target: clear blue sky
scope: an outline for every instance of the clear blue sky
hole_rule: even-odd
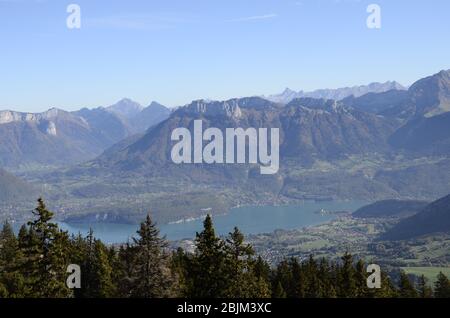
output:
[[[154,99],[169,106],[182,105],[199,98],[223,99],[244,96],[277,93],[288,87],[297,90],[311,90],[319,88],[333,88],[379,81],[395,80],[407,85],[420,78],[450,67],[450,0],[440,0],[237,0],[0,0],[0,109],[8,108],[24,111],[41,111],[51,107],[73,110],[83,107],[107,106],[124,97],[129,97],[145,105]],[[382,30],[369,30],[366,25],[367,7],[370,2],[380,4],[382,11]],[[81,5],[81,30],[69,30],[66,26],[66,8],[71,2]]]

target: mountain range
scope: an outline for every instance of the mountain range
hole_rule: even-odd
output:
[[[265,99],[275,102],[286,104],[297,98],[307,98],[324,99],[341,100],[350,96],[359,97],[371,93],[382,93],[393,90],[405,90],[406,88],[394,81],[390,81],[383,83],[376,83],[376,82],[366,85],[357,86],[334,89],[321,89],[309,92],[291,90],[290,88],[286,88],[281,94],[270,95]]]
[[[84,108],[78,111],[70,112],[54,108],[42,113],[22,113],[8,110],[0,112],[0,166],[15,169],[22,167],[54,166],[72,164],[88,160],[97,156],[109,147],[133,134],[143,132],[150,127],[167,118],[171,111],[160,104],[154,102],[149,106],[145,108],[128,99],[124,99],[114,105],[106,108],[101,107],[93,109]]]
[[[125,122],[132,133],[140,133],[145,131],[149,128],[168,118],[171,112],[168,108],[154,101],[149,106],[145,107],[142,106],[138,103],[126,98],[125,98],[117,103],[106,108],[106,110],[120,117]]]
[[[314,159],[330,160],[339,158],[345,154],[363,153],[373,151],[386,151],[387,140],[399,125],[398,121],[353,109],[333,100],[307,98],[294,100],[286,106],[257,97],[251,97],[218,102],[195,101],[188,105],[177,110],[165,121],[156,126],[138,139],[114,152],[109,151],[95,160],[96,165],[116,171],[134,171],[143,170],[161,174],[170,174],[171,169],[180,170],[177,166],[171,163],[171,133],[175,128],[184,127],[192,131],[194,120],[202,119],[204,128],[215,127],[224,130],[228,128],[268,127],[280,129],[280,157],[285,158],[294,158],[302,162],[309,162]],[[205,166],[195,166],[185,170],[187,174],[193,173],[198,168],[205,170]],[[159,166],[165,169],[155,169]],[[224,165],[219,168],[224,169]]]
[[[176,109],[172,112],[167,108],[155,102],[146,107],[126,98],[111,106],[68,112],[54,108],[39,114],[22,113],[11,111],[0,111],[0,165],[9,168],[64,165],[82,162],[94,158],[113,145],[133,135],[145,133],[150,127],[154,127],[170,118],[160,129],[165,129],[180,120],[180,116],[187,116],[181,121],[188,123],[195,118],[216,119],[219,129],[226,123],[233,127],[241,126],[278,127],[282,129],[282,155],[296,156],[303,161],[318,158],[328,159],[350,154],[371,151],[384,152],[390,149],[405,151],[416,154],[447,155],[450,151],[450,71],[442,71],[437,74],[417,81],[407,90],[396,82],[379,83],[332,90],[319,90],[308,93],[286,90],[283,94],[271,96],[265,99],[257,97],[234,99],[222,102],[200,100]],[[228,116],[227,107],[235,107],[235,112],[241,112],[241,117]],[[194,107],[205,107],[203,112],[193,112]],[[150,156],[156,158],[168,155],[160,152]],[[149,134],[154,135],[159,133],[152,130]],[[158,135],[163,139],[167,140],[167,136]],[[148,135],[142,139],[151,139]]]
[[[446,108],[446,95],[450,85],[447,80],[449,71],[444,71],[418,81],[407,90],[391,90],[378,93],[369,93],[360,97],[352,97],[339,101],[328,99],[304,98],[296,98],[286,104],[258,97],[241,98],[224,101],[211,101],[199,100],[178,109],[166,120],[155,126],[140,138],[114,152],[108,151],[106,155],[98,158],[95,164],[117,170],[126,169],[127,171],[141,169],[170,174],[170,151],[171,147],[170,132],[177,127],[184,127],[192,130],[194,120],[203,119],[205,128],[214,127],[221,129],[229,127],[275,127],[280,129],[280,156],[284,159],[292,158],[303,163],[312,162],[316,160],[333,160],[354,154],[375,153],[390,153],[398,151],[415,151],[421,153],[423,149],[434,154],[450,154],[450,147],[443,147],[450,139],[450,127],[447,123],[450,112],[443,112]],[[153,165],[166,167],[162,170],[152,168]],[[390,87],[397,87],[397,82],[389,82]],[[381,90],[380,86],[375,84],[368,87],[376,87]],[[415,108],[410,105],[420,103]],[[413,107],[415,112],[410,112]]]
[[[394,82],[380,92],[370,92],[361,96],[355,93],[340,100],[308,97],[295,98],[287,103],[256,97],[235,98],[224,101],[197,100],[171,111],[155,102],[145,108],[127,98],[111,106],[68,112],[56,109],[40,114],[27,114],[9,111],[0,112],[0,162],[2,167],[64,165],[65,167],[49,172],[27,172],[20,174],[28,181],[48,184],[48,194],[68,216],[72,213],[87,214],[100,212],[118,219],[128,212],[126,219],[138,219],[142,216],[129,213],[145,213],[146,207],[151,206],[158,217],[171,220],[169,214],[180,218],[198,216],[194,212],[213,205],[220,207],[222,212],[237,204],[285,203],[291,200],[322,199],[353,199],[374,200],[397,198],[430,201],[450,193],[450,148],[449,113],[447,109],[450,71],[443,71],[415,82],[408,90],[400,89]],[[184,127],[193,132],[194,120],[203,120],[203,128],[280,128],[280,172],[271,176],[261,176],[258,164],[229,165],[225,164],[210,165],[204,164],[178,165],[171,161],[172,131],[176,128]]]
[[[415,82],[407,91],[397,90],[393,90],[382,93],[370,93],[360,97],[351,96],[342,100],[343,103],[354,108],[392,118],[397,118],[403,121],[403,125],[390,137],[389,144],[395,149],[400,149],[414,154],[425,155],[446,155],[450,154],[450,71],[442,71],[438,73]]]

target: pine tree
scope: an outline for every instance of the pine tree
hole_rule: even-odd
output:
[[[292,273],[293,284],[292,297],[299,298],[304,298],[306,294],[306,282],[304,273],[302,267],[297,258],[292,258],[290,261],[290,266]]]
[[[192,279],[191,288],[189,292],[189,297],[199,297],[214,298],[223,297],[226,290],[229,285],[228,277],[225,276],[226,272],[224,267],[225,262],[224,243],[216,236],[211,217],[209,214],[204,221],[204,228],[201,233],[197,233],[195,242],[196,246],[196,250],[189,276],[190,275]]]
[[[272,297],[277,298],[284,295],[287,298],[295,298],[295,286],[293,275],[290,262],[293,260],[282,260],[277,266],[274,272],[272,279],[272,285],[274,289],[272,291]],[[284,293],[280,294],[280,292],[281,291]],[[283,287],[280,289],[279,287]]]
[[[353,257],[350,253],[345,253],[343,257],[341,258],[342,262],[342,266],[339,270],[339,279],[338,296],[342,298],[353,298],[357,296],[356,273],[355,269],[353,266]]]
[[[138,232],[139,237],[133,239],[134,243],[134,248],[135,258],[133,266],[131,297],[149,298],[168,297],[172,294],[172,279],[170,271],[168,255],[166,251],[167,244],[164,238],[160,238],[159,231],[148,214],[145,222],[142,223]]]
[[[399,292],[399,296],[402,298],[417,298],[418,296],[417,290],[415,289],[413,284],[406,273],[402,271],[400,273]]]
[[[363,298],[367,297],[370,295],[367,287],[367,275],[364,261],[361,259],[356,263],[355,274],[356,296],[356,297]]]
[[[269,264],[265,261],[263,259],[261,256],[258,256],[253,266],[254,273],[256,277],[268,282],[270,279],[271,269]]]
[[[250,274],[250,258],[254,253],[252,248],[250,245],[244,244],[244,235],[235,227],[233,232],[228,234],[230,235],[226,240],[225,250],[226,256],[226,266],[227,266],[225,274],[228,279],[230,284],[225,293],[225,297],[234,298],[244,298],[249,297],[249,293],[251,292],[250,279],[254,279]]]
[[[310,298],[318,298],[323,292],[321,289],[319,274],[318,265],[316,261],[313,256],[311,254],[308,260],[304,266],[304,270],[306,279],[306,293],[305,297]]]
[[[116,287],[113,281],[113,277],[112,268],[108,258],[108,251],[104,244],[99,240],[94,240],[93,249],[93,257],[91,265],[91,271],[90,275],[92,280],[90,286],[89,296],[95,298],[110,298],[116,296]]]
[[[256,297],[261,298],[270,298],[272,294],[272,288],[270,280],[271,270],[270,265],[259,255],[255,261],[254,259],[252,267],[254,275],[258,285],[258,291]]]
[[[89,278],[88,272],[86,269],[86,263],[88,256],[88,246],[85,238],[80,233],[76,236],[73,236],[71,240],[70,249],[70,264],[76,264],[80,266],[81,274],[81,287],[73,290],[75,298],[81,298],[85,297],[85,291],[87,290],[86,285],[89,281],[87,277]]]
[[[440,272],[437,277],[437,281],[435,283],[435,297],[438,298],[450,298],[450,282],[448,278],[441,272]]]
[[[191,289],[193,291],[193,280],[191,277],[191,270],[193,267],[193,255],[186,252],[180,247],[176,251],[172,253],[171,262],[171,270],[173,274],[176,278],[176,284],[175,288],[178,296],[183,297],[189,297]]]
[[[419,293],[419,297],[422,298],[432,298],[433,296],[433,292],[432,288],[428,286],[427,280],[424,275],[421,275],[419,279],[418,287]]]
[[[328,261],[324,258],[322,258],[319,264],[318,274],[320,287],[319,288],[320,293],[318,297],[325,298],[336,298],[336,289],[334,285],[334,280],[333,267],[330,266]]]
[[[225,297],[234,298],[261,298],[268,297],[270,294],[269,287],[266,281],[255,275],[252,258],[254,254],[253,248],[249,245],[244,243],[244,235],[235,227],[233,232],[228,234],[229,236],[226,241],[225,251],[226,255],[226,272],[225,274],[229,281],[229,285],[225,293]]]
[[[278,299],[287,298],[287,295],[280,281],[277,284],[275,289],[273,293],[273,298]]]
[[[121,264],[116,248],[114,246],[110,246],[107,250],[108,254],[108,260],[110,265],[112,269],[112,280],[115,286],[116,295],[114,296],[119,296],[119,289],[118,282],[120,282],[123,276]]]
[[[367,293],[367,297],[374,298],[396,298],[399,296],[397,290],[389,277],[386,273],[382,271],[381,274],[381,288],[379,289],[369,289]]]
[[[25,259],[22,269],[25,277],[28,290],[28,297],[49,298],[68,297],[72,293],[65,285],[67,258],[68,238],[67,233],[61,232],[56,224],[50,222],[54,214],[47,209],[42,199],[40,197],[37,207],[33,213],[37,219],[28,223],[29,228],[26,234],[23,229],[19,235],[19,241],[22,246]]]
[[[82,238],[80,234],[72,246],[79,251],[74,255],[78,262],[81,268],[81,289],[75,290],[75,296],[78,298],[89,298],[94,297],[97,295],[95,282],[97,281],[94,267],[95,261],[95,241],[94,234],[92,228],[90,228],[88,234],[85,238]]]
[[[18,242],[16,237],[11,226],[8,222],[5,222],[2,229],[0,233],[0,270],[5,270],[3,269],[10,264],[16,257],[18,249]]]
[[[128,298],[132,296],[131,293],[132,287],[134,283],[134,267],[136,252],[135,254],[134,249],[128,241],[125,246],[120,246],[118,254],[119,264],[118,272],[119,277],[118,282],[118,295],[124,298]]]
[[[29,233],[28,228],[25,224],[20,227],[18,235],[18,239],[19,249],[23,250],[24,248],[25,250],[27,243],[28,245],[28,235]]]
[[[19,271],[21,263],[23,262],[23,256],[19,248],[19,243],[15,235],[11,226],[7,221],[6,221],[0,234],[0,284],[5,291],[1,292],[5,295],[8,294],[8,297],[14,298],[23,297],[24,295],[24,277]]]

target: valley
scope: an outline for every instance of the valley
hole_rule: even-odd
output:
[[[55,109],[42,114],[30,115],[4,111],[0,128],[8,132],[3,138],[11,137],[11,126],[15,130],[31,126],[32,136],[47,147],[56,147],[66,155],[73,155],[64,149],[65,145],[78,145],[83,152],[101,140],[101,144],[95,145],[97,155],[78,162],[67,161],[64,156],[51,156],[67,162],[62,166],[53,167],[54,159],[47,161],[41,153],[37,158],[18,152],[27,168],[9,165],[13,157],[0,155],[7,168],[15,174],[8,193],[0,205],[0,219],[16,222],[26,221],[38,195],[44,196],[59,222],[75,223],[136,224],[150,212],[156,222],[162,225],[184,219],[195,219],[205,215],[205,209],[215,216],[228,214],[235,206],[297,205],[309,199],[318,202],[346,200],[372,202],[389,199],[432,201],[450,194],[450,148],[443,147],[450,139],[446,131],[426,121],[433,120],[445,123],[449,81],[448,71],[444,71],[420,80],[407,90],[399,89],[387,90],[375,85],[365,94],[348,95],[349,89],[343,89],[341,101],[294,96],[288,100],[256,97],[236,98],[224,101],[197,100],[170,111],[155,102],[146,108],[128,99],[123,99],[116,104],[105,108],[85,109],[70,113]],[[244,164],[206,163],[177,164],[172,161],[173,133],[177,128],[195,136],[195,128],[200,119],[206,132],[212,127],[224,132],[231,128],[279,128],[280,163],[278,174],[262,175],[260,165],[251,161]],[[428,136],[424,143],[426,147],[410,148],[407,139],[417,133]],[[34,153],[33,148],[28,149],[26,135],[19,135],[16,144]],[[320,239],[304,245],[325,248],[328,239]],[[343,228],[353,229],[353,222],[363,222],[343,218]],[[14,200],[13,193],[21,194],[20,200]],[[384,221],[372,225],[378,230]],[[55,138],[69,138],[66,143]],[[329,233],[339,233],[339,229],[335,228]],[[29,187],[26,192],[16,189]],[[89,146],[78,141],[89,141]]]
[[[433,200],[450,192],[450,160],[444,157],[406,159],[399,156],[393,160],[377,154],[350,156],[342,160],[330,161],[317,161],[310,165],[302,165],[292,160],[281,161],[280,174],[275,177],[262,176],[257,173],[251,175],[247,169],[242,169],[242,175],[232,180],[224,180],[222,175],[217,172],[217,181],[207,175],[195,175],[191,178],[170,178],[163,176],[150,176],[138,173],[127,173],[100,175],[83,175],[35,172],[21,176],[36,188],[41,187],[44,196],[60,221],[92,221],[136,223],[149,211],[161,225],[184,218],[197,217],[205,213],[201,209],[212,208],[212,214],[226,214],[233,206],[246,205],[295,204],[304,200],[359,200],[374,201],[390,198]],[[35,196],[23,199],[20,204],[15,204],[14,218],[19,221],[27,217],[35,202],[38,191]],[[0,210],[7,214],[11,209],[7,206]],[[409,177],[412,182],[403,182]],[[404,176],[401,180],[398,175]]]

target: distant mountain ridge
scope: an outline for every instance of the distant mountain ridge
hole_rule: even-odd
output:
[[[406,99],[391,109],[384,112],[385,115],[396,116],[405,118],[424,117],[429,118],[443,114],[450,111],[450,70],[443,70],[438,73],[416,81],[408,90],[408,95]]]
[[[125,99],[107,108],[100,107],[92,109],[84,108],[78,111],[70,112],[55,108],[41,113],[25,113],[8,110],[0,111],[0,165],[14,168],[32,166],[43,166],[66,165],[92,159],[114,144],[136,133],[140,133],[168,117],[170,110],[155,102],[145,109],[129,99]]]
[[[145,107],[134,101],[128,98],[124,98],[113,105],[106,107],[101,107],[90,109],[83,109],[83,114],[87,116],[88,112],[108,112],[120,119],[124,126],[129,130],[130,134],[136,134],[144,132],[152,126],[168,118],[171,112],[170,109],[154,101],[151,102],[149,106]],[[80,111],[76,112],[80,114]]]
[[[450,155],[450,71],[442,71],[436,74],[417,81],[407,91],[397,82],[376,83],[334,90],[319,90],[309,93],[286,90],[282,96],[267,99],[258,97],[236,98],[225,101],[196,100],[187,105],[171,110],[156,102],[145,107],[125,97],[112,106],[68,112],[54,108],[39,114],[23,113],[11,111],[0,111],[0,163],[7,167],[29,165],[55,165],[76,163],[92,159],[116,143],[126,139],[134,134],[141,134],[174,116],[180,119],[185,116],[187,121],[195,118],[224,116],[226,120],[222,125],[231,119],[230,125],[280,127],[286,136],[282,154],[295,155],[308,161],[313,158],[332,159],[348,153],[399,151],[421,154]],[[316,98],[322,96],[333,98]]]
[[[443,70],[435,74],[421,79],[414,83],[406,90],[400,90],[394,89],[381,92],[373,92],[359,96],[348,96],[342,100],[345,104],[359,109],[387,116],[400,118],[406,120],[422,117],[429,118],[450,112],[450,70]]]
[[[347,97],[341,100],[344,104],[349,106],[360,110],[377,114],[381,114],[385,111],[389,110],[404,102],[408,97],[408,90],[394,90],[396,89],[380,93],[369,93],[359,97],[355,97],[354,95]]]
[[[401,221],[391,229],[379,237],[382,240],[401,240],[414,238],[420,236],[444,232],[446,233],[450,232],[450,195],[431,203],[424,208],[418,213],[408,218]]]
[[[164,106],[154,101],[150,105],[144,108],[136,115],[129,119],[129,123],[134,132],[139,133],[144,132],[151,127],[158,124],[163,121],[167,119],[171,114],[171,110]]]
[[[321,89],[310,92],[299,91],[297,92],[288,88],[280,94],[272,95],[265,97],[269,100],[275,102],[286,104],[297,98],[307,98],[324,99],[341,100],[350,96],[359,97],[371,93],[381,93],[393,90],[407,90],[402,85],[395,81],[389,81],[384,83],[370,83],[372,84],[332,89]]]
[[[407,150],[414,153],[438,155],[450,155],[450,70],[448,71],[442,71],[434,75],[425,78],[418,81],[412,85],[405,100],[399,102],[398,105],[381,113],[387,116],[395,116],[407,119],[406,124],[393,134],[390,139],[390,143],[393,147]]]
[[[48,111],[38,114],[34,114],[5,111],[0,112],[0,117],[2,124],[0,124],[0,165],[8,167],[18,167],[24,165],[32,165],[36,164],[47,165],[54,165],[64,162],[75,162],[96,154],[97,147],[101,145],[101,141],[96,136],[96,132],[89,124],[87,120],[72,113],[56,109],[52,109]]]
[[[363,207],[354,212],[352,215],[357,218],[369,218],[392,217],[407,217],[415,214],[421,211],[429,202],[425,201],[409,200],[382,200]]]
[[[106,107],[106,111],[107,110],[125,118],[129,119],[134,117],[140,113],[144,108],[143,106],[136,102],[128,98],[124,98],[122,99],[116,103],[110,106]]]

